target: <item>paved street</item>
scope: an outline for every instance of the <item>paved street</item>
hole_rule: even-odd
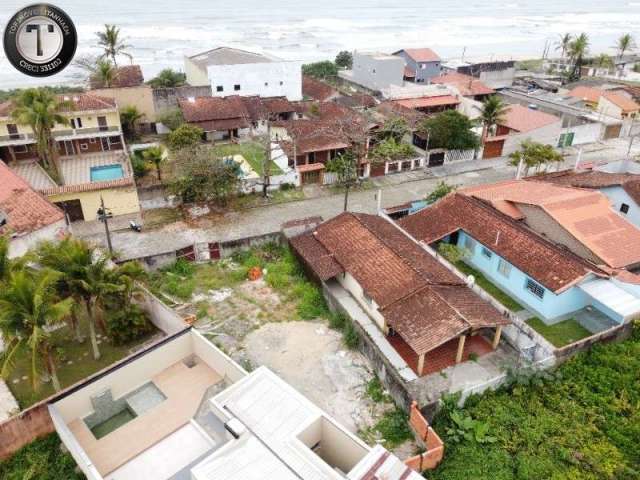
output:
[[[337,194],[328,196],[228,213],[214,226],[204,229],[185,228],[181,230],[173,228],[137,233],[127,230],[114,232],[112,236],[113,245],[120,259],[131,259],[169,252],[197,243],[227,241],[279,231],[282,222],[317,215],[329,219],[343,211],[343,194]],[[389,207],[424,197],[442,180],[460,186],[467,186],[515,178],[516,168],[507,165],[507,158],[458,163],[432,169],[432,176],[421,172],[410,172],[382,177],[373,181],[377,188],[350,193],[349,210],[357,212],[375,213],[377,204],[375,196],[379,187],[382,191],[382,207]],[[629,139],[616,139],[605,144],[589,145],[583,149],[582,161],[618,160],[625,157]],[[105,245],[104,234],[85,235],[89,239]],[[561,168],[573,167],[576,154],[570,154]],[[640,141],[635,141],[633,155],[640,155]]]

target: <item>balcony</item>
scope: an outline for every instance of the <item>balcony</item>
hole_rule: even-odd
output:
[[[0,136],[0,146],[21,145],[29,144],[34,142],[34,135],[30,133],[26,134],[16,133],[12,134]]]
[[[121,134],[121,130],[120,126],[100,126],[98,127],[90,127],[73,129],[55,130],[53,132],[55,139],[59,141],[64,140],[98,137],[104,137]]]

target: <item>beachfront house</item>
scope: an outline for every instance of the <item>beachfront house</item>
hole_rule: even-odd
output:
[[[278,97],[283,96],[292,101],[302,100],[302,84],[301,63],[297,61],[284,60],[270,55],[226,47],[219,47],[214,49],[185,58],[185,71],[188,84],[194,87],[210,85],[213,96],[220,97],[235,95],[245,96]]]
[[[417,83],[431,83],[431,79],[440,75],[441,71],[441,59],[434,51],[429,48],[412,48],[408,49],[402,49],[393,53],[393,55],[402,58],[405,64],[404,73],[405,80]]]
[[[342,79],[375,92],[379,91],[392,85],[400,86],[403,84],[404,64],[401,58],[380,52],[353,51],[353,65],[351,70],[341,70],[337,73]]]
[[[126,150],[117,103],[114,99],[102,97],[88,93],[78,93],[58,96],[63,105],[62,113],[68,120],[68,125],[56,125],[52,131],[56,150],[56,176],[46,171],[39,162],[34,134],[30,126],[17,124],[11,115],[13,103],[8,101],[0,105],[0,159],[31,186],[61,208],[70,222],[95,220],[102,198],[113,215],[136,214],[140,209],[130,160]]]

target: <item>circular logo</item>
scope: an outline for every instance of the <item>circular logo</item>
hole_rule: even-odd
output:
[[[23,8],[10,19],[5,29],[4,36],[4,48],[6,56],[15,68],[25,74],[36,77],[44,77],[53,75],[63,70],[72,61],[77,45],[77,34],[74,24],[66,13],[57,7],[49,4],[35,4]]]

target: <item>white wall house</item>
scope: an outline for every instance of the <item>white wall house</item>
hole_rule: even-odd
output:
[[[301,62],[285,60],[263,54],[259,54],[226,47],[220,47],[212,50],[185,58],[185,71],[188,83],[193,86],[211,86],[213,96],[223,97],[232,95],[269,97],[284,96],[291,101],[297,101],[302,99],[302,83]]]
[[[402,86],[405,66],[404,58],[393,55],[377,52],[363,52],[353,51],[353,66],[352,70],[340,71],[339,76],[344,79],[362,86],[373,91],[378,91],[393,86]]]

